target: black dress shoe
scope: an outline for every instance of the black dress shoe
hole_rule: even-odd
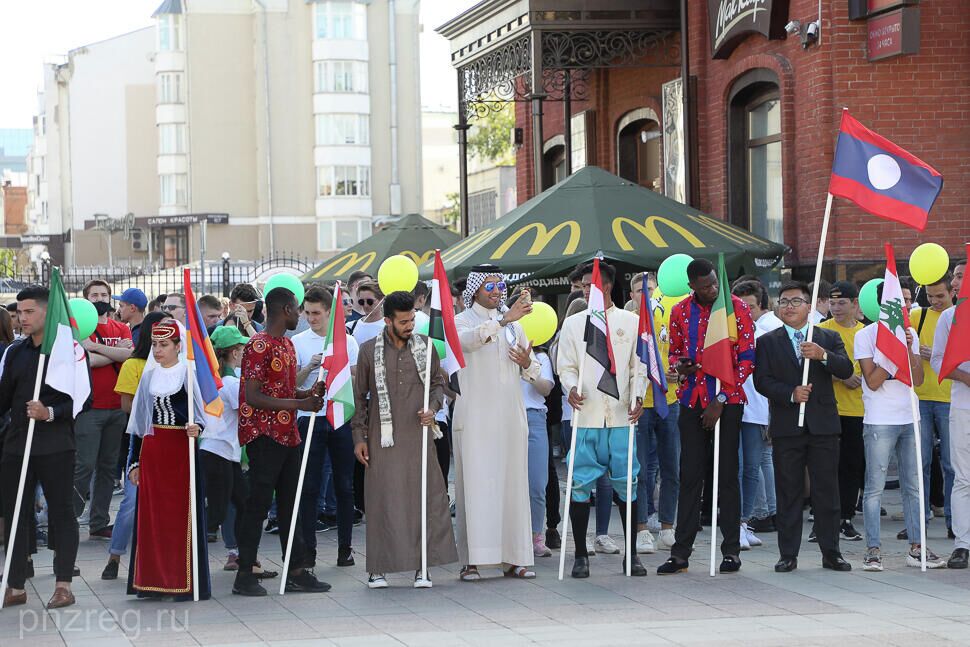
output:
[[[261,586],[257,577],[250,572],[245,572],[239,571],[236,576],[231,593],[249,597],[259,597],[266,596],[267,592],[265,588]]]
[[[556,528],[547,528],[545,535],[545,543],[548,548],[553,549],[560,549],[562,544],[560,534]]]
[[[687,571],[689,564],[687,560],[682,560],[675,557],[671,557],[658,567],[657,571],[658,575],[669,575]]]
[[[631,576],[636,577],[640,577],[647,576],[647,570],[642,564],[638,556],[635,553],[632,557],[631,570]],[[624,556],[622,564],[622,571],[625,576],[626,573],[626,560]]]
[[[833,554],[823,555],[822,562],[822,568],[841,572],[848,572],[852,570],[851,564],[844,559],[840,553],[831,553]]]
[[[730,555],[724,557],[719,567],[719,573],[726,574],[737,573],[741,567],[741,561],[739,557]]]
[[[947,563],[947,568],[952,569],[964,569],[968,568],[968,558],[970,558],[970,550],[962,548],[958,548],[953,551]]]
[[[340,546],[338,550],[337,567],[347,567],[356,565],[353,556],[353,552],[351,546]]]
[[[588,578],[590,574],[589,569],[589,561],[588,557],[575,557],[574,564],[571,573],[571,577],[580,579],[584,578]]]
[[[298,575],[288,577],[286,581],[285,592],[305,592],[320,593],[329,591],[332,588],[330,584],[318,580],[313,574],[306,570],[302,570]]]
[[[797,557],[783,557],[775,564],[774,569],[776,573],[786,573],[791,572],[797,569]]]

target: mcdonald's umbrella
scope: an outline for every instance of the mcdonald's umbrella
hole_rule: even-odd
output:
[[[445,249],[459,240],[459,236],[450,230],[427,219],[418,214],[410,214],[372,235],[360,243],[321,263],[302,277],[303,282],[332,282],[338,280],[346,282],[350,274],[357,270],[365,271],[376,277],[378,267],[388,257],[399,254],[409,256],[418,265],[433,259],[435,249]]]
[[[775,266],[788,249],[785,245],[765,239],[614,175],[600,168],[588,166],[514,209],[485,228],[454,244],[441,254],[446,270],[453,280],[464,278],[474,265],[488,263],[497,264],[510,279],[549,292],[569,291],[566,276],[575,265],[599,254],[616,265],[623,274],[645,270],[655,270],[669,256],[678,252],[709,259],[716,264],[718,252],[724,252],[729,274],[761,273]],[[422,278],[431,277],[433,261],[420,266]]]

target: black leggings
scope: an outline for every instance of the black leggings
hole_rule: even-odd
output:
[[[234,530],[238,540],[240,527],[248,496],[248,487],[243,475],[240,463],[228,460],[216,454],[203,450],[200,455],[205,477],[207,532],[214,535],[224,522],[230,501],[236,508]]]

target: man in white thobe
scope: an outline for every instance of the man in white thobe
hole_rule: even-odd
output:
[[[456,401],[453,424],[453,441],[456,472],[456,536],[460,559],[464,565],[460,577],[464,582],[481,579],[476,566],[502,564],[506,576],[529,579],[536,575],[529,567],[534,563],[528,481],[528,426],[519,380],[535,381],[540,375],[540,365],[531,351],[531,346],[517,321],[531,310],[531,300],[519,298],[510,310],[504,306],[506,283],[498,267],[489,265],[473,267],[462,296],[466,310],[456,316],[455,320],[466,364],[458,374],[461,394]]]

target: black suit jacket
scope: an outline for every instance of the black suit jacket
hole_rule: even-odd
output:
[[[793,389],[802,383],[803,366],[798,360],[786,329],[782,327],[762,336],[757,340],[754,382],[757,391],[769,400],[770,410],[769,434],[774,438],[798,435],[805,432],[820,435],[840,434],[840,424],[832,377],[847,378],[853,374],[853,365],[848,357],[840,336],[835,332],[817,327],[813,328],[813,341],[827,351],[827,364],[814,360],[810,361],[809,382],[813,388],[806,407],[805,429],[798,429],[798,415],[799,405],[792,402]]]

